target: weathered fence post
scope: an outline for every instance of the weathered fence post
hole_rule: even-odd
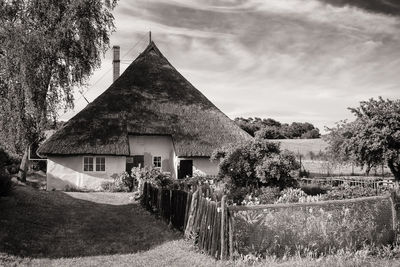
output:
[[[199,195],[199,190],[196,190],[192,196],[192,199],[190,207],[189,214],[187,222],[186,227],[184,234],[185,237],[188,238],[191,236],[195,222],[194,220],[195,218],[196,212],[197,214]]]
[[[394,232],[394,240],[397,240],[398,220],[398,214],[397,210],[399,199],[398,201],[397,193],[395,190],[393,193],[392,191],[390,198],[391,202],[392,214],[392,228]]]
[[[220,257],[223,261],[226,257],[225,252],[225,245],[226,247],[225,238],[225,219],[226,221],[225,215],[226,209],[225,204],[226,206],[225,200],[226,202],[226,197],[224,194],[221,200],[221,221],[220,240],[221,246],[220,244],[221,250]]]
[[[192,198],[192,193],[188,191],[186,191],[186,203],[184,219],[183,231],[185,232],[186,231],[186,227],[188,222],[190,209],[192,205],[191,206]]]
[[[233,242],[234,224],[233,212],[228,212],[229,231],[229,259],[232,260],[233,260],[234,248]]]

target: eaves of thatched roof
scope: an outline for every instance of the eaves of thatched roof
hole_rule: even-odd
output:
[[[130,155],[128,140],[128,135],[132,134],[145,135],[168,135],[172,137],[177,155],[181,157],[210,156],[214,149],[230,143],[243,141],[252,137],[242,130],[178,72],[162,54],[152,41],[145,50],[138,56],[118,79],[102,94],[69,121],[38,148],[41,155],[57,154],[62,155],[91,154],[116,155]]]

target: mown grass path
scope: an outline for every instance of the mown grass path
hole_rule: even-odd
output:
[[[170,230],[167,225],[139,207],[137,203],[133,203],[128,199],[132,194],[124,193],[72,193],[39,191],[29,187],[17,187],[12,196],[0,200],[0,251],[11,255],[36,258],[41,257],[51,258],[93,256],[132,253],[149,249],[162,243],[180,238],[180,234]]]

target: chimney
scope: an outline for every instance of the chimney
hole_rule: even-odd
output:
[[[117,80],[120,74],[120,46],[113,46],[113,82],[115,82],[116,78]]]

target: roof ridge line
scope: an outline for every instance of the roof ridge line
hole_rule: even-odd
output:
[[[139,57],[148,53],[152,50],[153,50],[160,56],[164,58],[165,58],[164,56],[158,48],[153,40],[151,40],[147,47],[145,49],[139,56]]]

